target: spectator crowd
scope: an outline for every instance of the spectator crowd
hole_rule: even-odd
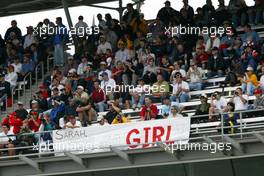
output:
[[[27,34],[23,36],[17,22],[13,20],[4,37],[0,39],[0,63],[1,67],[0,82],[0,100],[2,111],[6,108],[4,95],[9,97],[19,81],[23,80],[26,74],[34,72],[35,66],[41,63],[46,63],[47,55],[54,55],[53,68],[35,93],[28,110],[23,102],[18,102],[16,111],[9,114],[2,120],[2,130],[0,141],[0,148],[12,148],[8,151],[8,155],[15,155],[14,146],[29,146],[38,141],[39,135],[22,135],[28,133],[48,131],[56,129],[75,128],[89,126],[98,120],[98,125],[105,125],[131,122],[131,118],[121,111],[128,109],[138,110],[141,120],[149,120],[169,118],[181,118],[185,116],[183,103],[192,101],[190,91],[202,90],[208,87],[206,80],[211,78],[225,77],[224,86],[238,86],[229,101],[221,92],[216,91],[212,94],[203,94],[199,96],[201,104],[196,107],[195,115],[207,115],[197,120],[204,121],[216,121],[219,113],[225,113],[225,125],[230,126],[235,124],[239,112],[251,109],[264,109],[264,103],[264,41],[254,29],[254,26],[264,24],[264,3],[260,0],[255,0],[255,5],[251,7],[247,6],[244,0],[230,0],[229,6],[225,6],[224,0],[219,0],[218,9],[213,6],[211,0],[207,0],[205,5],[196,9],[196,14],[187,0],[183,0],[183,6],[179,12],[171,6],[170,1],[166,1],[164,5],[159,11],[155,20],[151,22],[145,20],[144,15],[134,8],[132,4],[127,4],[126,11],[120,21],[112,18],[111,14],[97,14],[99,33],[69,36],[67,30],[52,34],[48,33],[40,35],[34,33],[34,26],[27,26]],[[222,27],[231,29],[230,33],[214,36],[203,34],[181,34],[173,36],[167,34],[165,28],[169,26],[180,26],[205,27]],[[55,23],[46,18],[35,27],[41,30],[48,27],[54,27],[62,30],[66,28],[61,17],[57,17]],[[66,56],[65,51],[66,45],[72,39],[76,49],[74,56]],[[74,28],[88,27],[83,16],[79,16],[78,21]],[[40,136],[44,141],[52,140],[50,133],[45,133]],[[125,85],[133,86],[133,89],[115,90]],[[254,104],[250,104],[249,100],[250,96],[255,96]],[[107,112],[102,119],[97,116],[102,112]],[[140,89],[148,84],[150,90]],[[236,30],[242,28],[242,34]],[[95,25],[90,27],[95,30]],[[112,91],[106,91],[110,87]],[[231,130],[226,133],[235,132]],[[157,104],[162,104],[158,108]]]

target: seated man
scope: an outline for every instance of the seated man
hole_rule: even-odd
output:
[[[11,89],[11,90],[15,88],[17,84],[18,76],[16,72],[14,71],[14,67],[13,65],[9,65],[8,68],[8,72],[5,76],[5,80],[10,83]]]
[[[183,81],[182,76],[178,71],[175,75],[175,83],[173,85],[173,95],[171,96],[171,100],[174,101],[179,101],[180,103],[184,102],[188,102],[189,98],[189,86],[187,82]]]
[[[158,74],[157,77],[157,82],[153,84],[152,89],[152,98],[153,102],[160,102],[163,98],[169,94],[169,85],[167,81],[164,81],[164,79],[162,75],[163,74]]]
[[[112,93],[115,88],[116,88],[116,84],[115,80],[110,78],[106,72],[104,72],[100,75],[104,78],[103,79],[101,82],[101,87],[100,85],[101,89],[103,89],[106,93],[106,97],[107,95],[110,100],[113,99],[113,93]]]
[[[191,79],[190,80],[189,86],[191,91],[194,90],[202,90],[203,85],[202,82],[202,77],[203,75],[202,68],[197,66],[195,63],[196,62],[191,61],[190,63],[190,67],[187,73],[187,79]]]
[[[13,140],[14,142],[16,138],[13,132],[11,130],[10,132],[10,127],[7,125],[2,125],[2,132],[0,134],[0,149],[7,148],[8,148],[8,154],[10,156],[15,155],[15,150],[13,149],[9,149],[9,148],[13,148],[15,147],[13,143]],[[1,152],[0,154],[1,156]]]
[[[44,132],[46,133],[42,133],[41,136],[44,142],[45,141],[52,140],[52,135],[51,137],[52,133],[51,132],[47,132],[47,131],[51,131],[57,129],[57,124],[56,124],[52,121],[51,120],[50,115],[49,113],[45,113],[43,117],[40,119],[41,123],[40,127],[39,128],[39,132]]]
[[[144,79],[140,78],[139,78],[137,82],[138,82],[138,84],[136,88],[130,91],[131,99],[132,108],[134,109],[138,108],[139,110],[144,103],[145,95],[145,94],[149,92],[150,91],[149,87],[145,86],[145,84]]]
[[[105,116],[104,118],[108,121],[109,124],[112,124],[113,121],[118,114],[119,113],[121,112],[121,108],[119,106],[119,98],[116,98],[115,101],[112,101],[108,103],[109,105],[109,110]]]
[[[142,108],[140,114],[141,119],[144,120],[155,120],[157,118],[158,112],[157,106],[154,104],[152,104],[152,101],[150,97],[145,97],[145,104]]]
[[[171,107],[171,111],[169,116],[167,117],[170,118],[180,118],[184,116],[180,113],[180,112],[178,107],[174,105]]]
[[[100,81],[94,81],[94,88],[95,88],[91,94],[91,98],[95,104],[97,109],[99,112],[103,112],[105,109],[105,105],[106,107],[105,103],[106,99],[105,93],[103,89],[101,89],[99,82]]]
[[[176,113],[181,113],[181,111],[182,111],[184,107],[180,103],[176,102],[172,102],[169,97],[170,96],[165,97],[163,100],[163,104],[162,104],[160,109],[159,107],[159,115],[161,115],[165,118],[169,116],[169,114],[170,116],[172,112],[171,110],[172,106],[176,106],[177,107],[177,111],[179,111]]]
[[[34,111],[31,111],[29,115],[30,115],[29,120],[28,118],[28,123],[30,130],[32,130],[34,132],[38,132],[39,128],[41,124],[41,121],[38,113]]]
[[[241,111],[249,109],[248,108],[248,96],[244,94],[243,93],[241,88],[237,88],[236,91],[235,91],[233,96],[230,101],[231,102],[235,104],[235,109],[233,110],[237,111]]]
[[[76,108],[76,112],[78,113],[78,118],[79,116],[80,121],[82,124],[82,126],[87,126],[87,124],[91,124],[92,121],[96,121],[97,119],[97,115],[92,103],[88,101],[89,102],[84,102],[79,105],[80,106]]]
[[[243,92],[250,96],[253,95],[254,91],[258,85],[258,82],[257,77],[253,72],[253,68],[249,66],[246,71],[245,75],[242,81],[242,88]]]
[[[254,101],[254,108],[257,109],[264,109],[264,98],[263,93],[261,89],[256,89],[254,92],[254,94],[256,98]]]
[[[77,120],[75,116],[71,115],[69,115],[68,119],[69,117],[69,122],[66,123],[65,128],[71,128],[72,129],[82,127],[81,122]]]
[[[208,101],[207,95],[206,94],[202,94],[200,97],[201,104],[197,106],[195,113],[195,116],[200,116],[196,118],[192,118],[192,120],[191,118],[192,122],[197,122],[198,120],[198,122],[206,119],[207,121],[209,112],[210,104],[206,101]]]
[[[227,101],[224,97],[221,97],[221,94],[217,91],[213,93],[211,97],[211,104],[209,110],[209,120],[211,121],[213,120],[213,116],[215,116],[217,114],[222,113],[226,111]]]

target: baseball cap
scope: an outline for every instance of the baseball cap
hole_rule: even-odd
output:
[[[73,68],[68,71],[70,73],[76,73],[77,72],[76,69]]]
[[[80,85],[76,88],[79,89],[85,90],[84,89],[84,87]]]
[[[253,71],[253,69],[250,65],[249,68],[248,66],[246,70],[249,71]]]
[[[206,94],[201,94],[200,98],[204,97],[202,98],[208,98]]]
[[[35,100],[34,99],[31,103],[31,104],[35,104],[39,102]]]
[[[23,105],[24,103],[20,101],[18,101],[17,104],[19,105]]]
[[[108,73],[107,72],[103,72],[100,76],[102,76],[102,77],[107,75],[108,77]]]
[[[106,65],[108,64],[104,61],[100,62],[100,65]]]

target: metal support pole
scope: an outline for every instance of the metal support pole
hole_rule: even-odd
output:
[[[41,66],[42,72],[41,80],[43,80],[41,82],[45,81],[44,80],[44,73],[45,75],[44,70],[44,61]]]
[[[118,10],[119,14],[119,19],[121,22],[122,18],[123,10],[122,4],[122,0],[119,0],[119,6]]]
[[[241,133],[243,133],[243,129],[242,128],[243,125],[242,122],[243,124],[242,119],[242,112],[239,113],[240,117],[240,130],[241,136],[240,134],[241,140],[243,138],[243,134]]]
[[[73,26],[72,20],[70,14],[68,6],[67,0],[62,0],[62,4],[64,9],[68,24],[69,28],[71,29]]]
[[[35,84],[38,85],[38,69],[39,65],[37,65],[35,69],[35,80],[36,80]]]
[[[221,118],[221,135],[223,141],[224,135],[223,137],[224,133],[224,122],[223,115],[222,112],[220,116]]]
[[[14,107],[15,102],[14,98],[15,88],[12,88],[11,92],[12,104],[12,111],[15,111],[15,105]]]

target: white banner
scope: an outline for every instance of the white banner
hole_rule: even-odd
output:
[[[147,121],[126,123],[124,124],[101,126],[94,126],[71,129],[57,130],[53,131],[53,145],[54,151],[74,151],[78,150],[78,152],[73,153],[86,153],[103,152],[110,151],[110,147],[117,147],[120,149],[125,149],[146,148],[154,146],[154,143],[161,142],[178,141],[178,143],[187,143],[189,138],[190,128],[190,117],[180,118],[166,119]]]

